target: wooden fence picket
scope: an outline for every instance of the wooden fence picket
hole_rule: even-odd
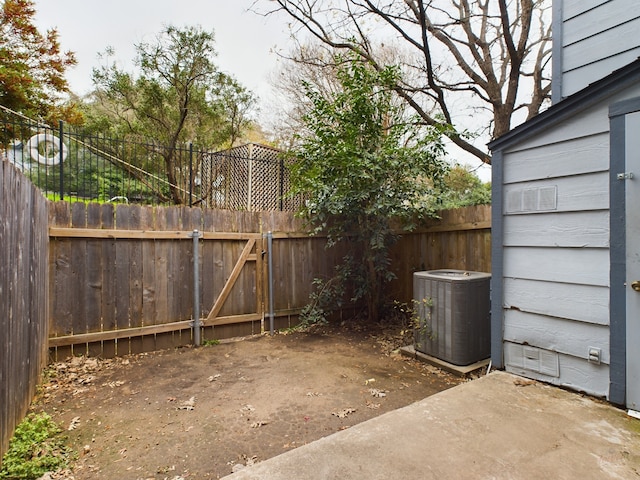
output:
[[[293,325],[312,291],[314,278],[329,278],[346,251],[344,246],[328,250],[324,248],[324,238],[306,235],[300,220],[286,212],[265,212],[205,211],[184,207],[146,207],[122,205],[112,208],[79,205],[71,208],[59,202],[50,205],[50,237],[52,266],[50,286],[52,300],[50,345],[58,358],[71,354],[98,354],[103,356],[144,351],[190,343],[193,308],[193,247],[191,234],[194,229],[200,230],[201,305],[204,338],[222,338],[263,332],[265,311],[268,307],[264,233],[273,231],[274,297],[277,329]],[[394,298],[409,303],[412,293],[412,275],[413,271],[445,268],[490,271],[490,206],[482,206],[443,212],[440,219],[427,221],[418,231],[404,233],[392,252],[392,269],[398,277],[391,287]]]

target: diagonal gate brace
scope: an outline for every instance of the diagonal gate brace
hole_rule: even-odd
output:
[[[206,320],[207,323],[215,319],[222,308],[241,272],[243,267],[252,251],[257,240],[253,238],[248,240],[239,258],[235,264],[230,276],[213,306]]]

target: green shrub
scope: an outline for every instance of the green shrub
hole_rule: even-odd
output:
[[[46,412],[37,414],[32,412],[18,425],[10,442],[8,451],[4,455],[0,472],[0,479],[14,480],[23,479],[35,479],[43,475],[44,473],[66,468],[73,455],[71,449],[65,445],[66,438],[61,434],[62,430],[51,418]]]

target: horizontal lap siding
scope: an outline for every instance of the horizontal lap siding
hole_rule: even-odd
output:
[[[605,72],[610,73],[637,60],[640,55],[640,50],[634,49],[628,51],[622,52],[612,57],[603,59],[596,63],[584,65],[579,68],[569,71],[563,73],[563,81],[562,88],[565,96],[579,91],[603,76]]]
[[[504,290],[503,303],[505,309],[510,310],[514,309],[526,312],[602,325],[609,325],[609,291],[607,287],[581,284],[561,284],[556,282],[510,278],[505,278],[503,285]]]
[[[608,109],[608,104],[600,104],[572,116],[566,120],[560,121],[551,128],[538,135],[525,139],[515,147],[506,152],[505,165],[505,178],[513,174],[517,174],[518,169],[513,169],[513,173],[508,171],[510,167],[509,163],[511,155],[522,152],[526,158],[539,159],[544,156],[544,149],[555,149],[552,158],[564,151],[569,158],[561,162],[570,162],[566,167],[571,166],[576,169],[574,174],[570,171],[564,175],[573,175],[580,172],[580,151],[590,147],[590,137],[604,134],[608,137],[609,126]],[[549,172],[547,168],[547,175],[559,176],[553,168]],[[542,179],[547,176],[540,173],[536,178]],[[608,159],[604,167],[608,169]],[[576,152],[576,155],[571,155],[571,152]],[[608,150],[606,154],[608,158]]]
[[[585,65],[592,64],[607,58],[613,58],[624,52],[633,50],[640,51],[638,41],[637,32],[640,26],[640,17],[626,23],[620,24],[596,35],[582,39],[564,47],[564,65],[565,71],[569,71],[577,69]],[[612,72],[602,72],[605,73],[595,80],[602,78]],[[620,45],[624,42],[631,37],[627,44]],[[625,66],[621,62],[618,67]]]
[[[640,37],[636,34],[640,29],[640,13],[633,0],[565,0],[563,4],[562,21],[562,73],[563,77],[562,96],[566,97],[580,90],[588,85],[636,59],[640,54]]]
[[[504,155],[503,206],[503,335],[506,370],[603,396],[608,395],[609,325],[609,142],[607,109],[601,105],[562,123],[544,134],[526,140]],[[550,354],[557,361],[558,375],[543,370],[539,372],[521,367],[523,350],[530,347]],[[523,201],[518,209],[518,199],[537,191],[553,192],[553,201],[541,207]],[[600,366],[588,362],[589,348],[599,348],[602,352]]]
[[[509,278],[536,280],[560,283],[605,286],[609,285],[609,252],[605,249],[577,249],[555,248],[537,248],[505,247],[504,252],[504,277]]]
[[[602,325],[590,324],[578,321],[532,314],[515,310],[505,311],[505,320],[504,337],[506,341],[530,345],[545,345],[546,349],[585,360],[588,359],[588,347],[594,347],[601,348],[603,355],[601,360],[605,365],[609,363],[609,343],[608,326]]]
[[[600,131],[591,135],[527,149],[522,149],[509,153],[508,162],[505,166],[504,179],[505,184],[552,178],[607,171],[609,167],[609,133]]]
[[[506,216],[504,220],[504,236],[503,245],[508,246],[558,247],[581,248],[609,248],[609,210],[603,210],[565,213],[551,213],[536,215],[514,215]]]
[[[615,0],[564,0],[563,5],[563,21],[575,17],[600,6],[611,3]]]
[[[580,3],[581,8],[579,11],[571,8],[566,9],[563,13],[564,23],[562,43],[565,47],[584,40],[591,37],[596,37],[619,26],[631,23],[640,17],[640,13],[637,9],[629,8],[629,3],[618,0],[611,0],[604,2],[600,0],[591,5],[583,0]]]

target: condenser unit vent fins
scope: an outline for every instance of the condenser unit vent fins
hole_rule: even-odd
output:
[[[489,273],[445,269],[414,273],[414,300],[420,322],[415,334],[415,347],[418,351],[455,365],[467,365],[488,358],[490,354],[490,275]]]

